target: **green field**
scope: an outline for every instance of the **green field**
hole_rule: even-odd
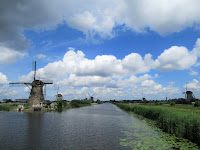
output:
[[[131,111],[142,116],[155,121],[156,125],[157,126],[162,129],[164,130],[162,131],[169,133],[174,134],[178,137],[182,137],[190,140],[200,145],[200,108],[189,105],[172,106],[158,105],[138,105],[130,104],[132,105],[127,104],[117,103],[116,105],[122,109],[126,110],[127,111]]]

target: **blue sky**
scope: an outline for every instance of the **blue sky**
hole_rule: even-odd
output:
[[[132,1],[124,0],[94,1],[87,0],[83,2],[79,1],[74,2],[61,0],[58,2],[44,0],[43,2],[37,1],[29,1],[25,2],[21,1],[10,2],[2,0],[2,4],[4,7],[1,11],[2,17],[0,20],[0,53],[1,57],[0,64],[0,99],[9,98],[28,98],[30,90],[26,86],[14,87],[9,86],[9,81],[18,82],[25,82],[32,81],[33,77],[33,61],[37,60],[37,78],[45,81],[50,79],[55,84],[47,86],[47,90],[46,99],[54,100],[58,85],[59,91],[65,99],[70,100],[75,98],[82,99],[89,93],[94,95],[95,99],[105,100],[114,99],[118,100],[125,99],[141,99],[143,95],[149,100],[154,99],[177,98],[184,97],[183,93],[185,89],[186,82],[189,90],[193,91],[196,98],[200,98],[199,68],[200,46],[200,11],[198,7],[200,2],[196,0],[175,0],[171,2],[164,0],[155,0],[151,1],[143,0],[136,0]]]

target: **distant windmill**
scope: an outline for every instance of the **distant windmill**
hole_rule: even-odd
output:
[[[187,86],[187,82],[186,85],[186,91],[182,93],[186,95],[185,96],[186,101],[188,101],[188,102],[195,98],[195,97],[192,91],[188,91]]]
[[[59,89],[59,85],[58,84],[57,95],[54,96],[56,96],[56,100],[59,101],[63,99],[63,98],[62,94],[60,94],[58,93]]]
[[[93,98],[94,94],[92,95],[91,96],[88,92],[89,98],[91,101],[92,102],[94,102],[94,96]]]
[[[37,80],[36,77],[36,60],[35,62],[34,78],[34,79],[31,83],[29,82],[11,82],[8,84],[24,84],[28,86],[32,86],[28,102],[31,106],[35,107],[42,106],[42,105],[44,101],[43,86],[46,86],[46,84],[54,84],[51,82],[44,82],[40,80]],[[46,91],[45,89],[45,93],[46,95]]]

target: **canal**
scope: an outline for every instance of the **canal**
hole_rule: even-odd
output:
[[[99,105],[66,110],[60,113],[56,112],[49,112],[43,113],[37,112],[33,113],[13,112],[0,112],[0,150],[12,150],[16,149],[23,150],[29,149],[32,150],[36,149],[41,150],[49,149],[56,150],[60,150],[64,149],[69,150],[118,150],[141,149],[172,149],[173,146],[168,142],[169,137],[163,135],[157,130],[150,126],[143,120],[137,118],[132,115],[121,110],[113,104],[103,104]],[[174,143],[178,142],[174,139]]]

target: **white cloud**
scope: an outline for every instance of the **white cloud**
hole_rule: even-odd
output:
[[[2,8],[0,12],[2,16],[0,20],[1,23],[0,28],[0,44],[12,49],[21,51],[26,50],[30,42],[24,35],[24,30],[34,29],[38,31],[43,30],[49,30],[66,21],[68,25],[81,31],[85,34],[92,36],[98,33],[102,38],[115,36],[115,32],[113,29],[118,26],[123,26],[127,29],[130,29],[136,32],[143,32],[149,29],[161,34],[165,34],[169,33],[178,32],[188,27],[200,24],[200,15],[199,17],[200,10],[198,6],[200,5],[200,1],[196,0],[175,0],[171,1],[163,0],[155,0],[151,1],[147,0],[138,0],[134,1],[128,0],[108,0],[95,1],[87,0],[83,2],[79,0],[75,1],[65,1],[67,0],[53,1],[46,0],[40,1],[37,0],[33,1],[23,1],[15,0],[14,2],[6,1],[1,3]]]
[[[158,69],[162,71],[180,70],[188,69],[193,65],[195,64],[197,60],[197,56],[192,53],[193,52],[188,51],[188,49],[184,47],[172,46],[171,48],[167,49],[159,56],[158,57],[155,61],[156,69]]]
[[[26,53],[15,51],[11,49],[7,48],[3,46],[0,46],[0,54],[1,58],[0,60],[0,64],[6,64],[15,63],[17,58],[22,58],[26,55],[27,55]]]
[[[200,38],[198,38],[192,51],[192,53],[199,57],[200,57]]]
[[[198,75],[199,74],[195,71],[191,69],[190,68],[190,73],[188,73],[192,76]]]
[[[126,69],[130,71],[128,72],[131,72],[135,74],[140,73],[145,73],[149,71],[150,71],[150,70],[154,64],[154,62],[151,57],[153,56],[150,54],[146,54],[144,58],[144,59],[137,53],[132,53],[128,55],[122,60],[122,64],[125,70]]]
[[[69,78],[65,79],[62,81],[60,81],[61,86],[65,86],[80,87],[101,87],[107,84],[111,79],[110,77],[93,76],[77,76],[74,74],[70,74]]]
[[[146,81],[142,81],[141,86],[152,86],[156,84],[153,80],[144,80]]]
[[[189,68],[195,63],[197,58],[194,53],[189,51],[184,47],[180,47],[174,46],[169,49],[165,50],[155,61],[151,58],[151,54],[146,54],[143,59],[138,53],[132,53],[128,55],[123,59],[118,59],[112,55],[99,55],[92,59],[88,59],[82,51],[75,51],[75,49],[71,47],[69,49],[65,54],[62,60],[56,61],[48,64],[43,68],[39,68],[37,71],[36,78],[41,79],[46,79],[52,80],[59,83],[61,89],[66,89],[61,91],[64,94],[69,98],[78,98],[85,93],[80,91],[80,88],[86,88],[85,92],[90,90],[95,91],[96,96],[103,99],[116,97],[120,99],[128,99],[141,98],[141,95],[146,95],[150,99],[162,99],[167,96],[173,98],[178,96],[181,97],[181,92],[179,88],[174,86],[174,83],[169,83],[168,87],[156,82],[155,79],[160,75],[156,74],[152,76],[149,74],[145,74],[138,76],[138,74],[147,72],[151,70],[156,68],[162,71],[181,70]],[[20,81],[32,81],[33,76],[33,72],[28,73],[30,74],[20,77]],[[158,98],[154,98],[155,95],[158,95]],[[74,95],[72,94],[74,91]]]
[[[0,72],[0,85],[3,84],[7,84],[8,83],[7,76]]]
[[[87,59],[82,51],[79,51],[75,52],[71,47],[70,50],[66,52],[62,60],[47,64],[44,68],[41,68],[37,70],[37,77],[41,79],[45,79],[56,80],[63,78],[63,79],[67,77],[67,76],[71,74],[75,74],[77,76],[90,76],[111,77],[126,76],[130,74],[133,74],[144,73],[150,70],[151,66],[151,64],[153,61],[150,54],[145,55],[144,59],[138,54],[134,53],[127,56],[122,60],[116,58],[115,56],[111,55],[106,55],[96,56],[95,59]],[[30,81],[33,77],[33,72],[32,72],[28,74],[30,75],[20,77],[21,82],[22,81]],[[136,58],[136,62],[132,60],[133,57]]]
[[[46,55],[42,54],[38,54],[36,57],[39,59],[43,59],[47,57]]]
[[[198,90],[199,92],[200,88],[200,84],[198,80],[196,79],[194,79],[187,84],[187,88],[189,90]],[[184,89],[186,86],[186,85],[184,85]]]

